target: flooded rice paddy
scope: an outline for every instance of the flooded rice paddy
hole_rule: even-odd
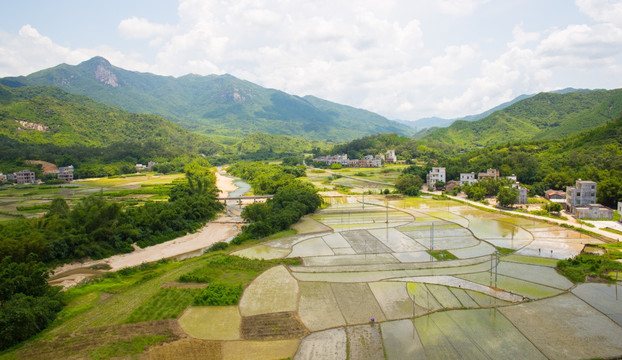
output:
[[[555,270],[556,259],[572,257],[580,253],[584,244],[600,242],[571,230],[531,220],[482,211],[453,201],[425,199],[402,199],[388,201],[366,197],[364,206],[360,197],[331,198],[332,204],[306,219],[303,233],[284,239],[278,239],[237,252],[241,256],[270,259],[299,257],[302,265],[275,267],[256,278],[245,290],[238,306],[241,317],[292,311],[308,331],[293,351],[291,341],[283,356],[298,359],[396,359],[415,358],[440,359],[483,358],[566,359],[622,356],[622,304],[617,296],[622,287],[603,284],[586,284],[575,286]],[[444,250],[450,257],[438,260],[435,250]],[[193,330],[197,337],[209,336]]]

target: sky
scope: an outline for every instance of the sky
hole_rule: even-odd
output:
[[[566,88],[612,89],[622,87],[622,0],[355,0],[178,0],[119,0],[97,1],[75,0],[21,0],[3,3],[0,15],[0,77],[24,75],[63,63],[74,65],[96,56],[103,56],[115,66],[134,71],[176,76],[192,73],[202,75],[227,73],[245,80],[300,96],[309,95],[376,112],[390,119],[414,120],[432,116],[451,118],[480,113],[520,95]]]

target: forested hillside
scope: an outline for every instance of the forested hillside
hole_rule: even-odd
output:
[[[396,132],[408,135],[413,131],[406,126],[370,112],[310,97],[303,98],[260,86],[228,75],[188,75],[177,78],[129,71],[114,66],[99,56],[75,66],[63,64],[25,76],[0,79],[0,84],[12,87],[43,85],[58,86],[69,92],[89,96],[97,101],[116,106],[131,112],[157,114],[165,117],[193,131],[207,134],[240,137],[258,132],[288,135],[308,139],[342,141],[380,132]]]
[[[511,141],[546,139],[556,139],[603,125],[609,121],[618,117],[622,112],[622,89],[615,90],[605,90],[573,92],[561,94],[551,93],[542,93],[530,98],[518,102],[483,119],[473,122],[457,121],[448,127],[435,130],[425,137],[425,139],[449,144],[467,150],[489,146]]]
[[[161,162],[170,160],[176,157],[201,153],[208,155],[222,151],[222,146],[216,144],[203,136],[191,133],[177,125],[161,117],[147,114],[136,114],[96,102],[83,96],[73,95],[55,87],[24,87],[13,89],[0,85],[0,161],[4,163],[3,169],[6,173],[14,165],[19,167],[23,160],[32,159],[49,161],[60,166],[73,164],[84,176],[111,175],[116,171],[100,171],[103,165],[117,163],[116,168],[122,166],[127,170],[131,170],[135,163],[153,160]],[[98,164],[100,169],[87,173],[86,168],[92,168]]]

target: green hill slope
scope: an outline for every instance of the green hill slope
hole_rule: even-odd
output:
[[[27,144],[52,144],[60,147],[82,145],[89,147],[101,147],[116,143],[144,143],[153,142],[169,147],[175,147],[190,151],[212,153],[219,150],[219,146],[202,136],[191,133],[177,125],[161,117],[153,115],[131,113],[103,104],[99,104],[88,98],[69,94],[58,88],[44,87],[11,89],[0,85],[0,134],[4,138]]]
[[[425,139],[451,144],[463,149],[470,149],[478,147],[484,147],[512,141],[562,138],[571,134],[600,126],[617,117],[622,111],[622,89],[615,90],[601,90],[585,92],[575,92],[563,94],[543,93],[516,103],[475,122],[457,121],[447,128],[438,129],[427,135]]]
[[[366,111],[332,103],[312,97],[303,98],[272,89],[267,89],[247,81],[241,80],[230,75],[212,76],[187,75],[178,78],[128,71],[114,66],[99,56],[75,66],[63,64],[25,76],[0,79],[0,84],[12,87],[44,85],[56,85],[71,93],[85,95],[97,101],[119,107],[131,112],[157,114],[165,117],[192,131],[211,134],[241,137],[257,132],[288,135],[309,139],[342,141],[380,132],[395,132],[409,135],[412,131],[407,126]]]

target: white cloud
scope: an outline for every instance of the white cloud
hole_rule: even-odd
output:
[[[122,36],[129,39],[144,39],[169,35],[174,31],[174,27],[167,24],[155,24],[144,18],[132,17],[131,18],[125,19],[120,22],[118,29]]]
[[[488,28],[487,18],[495,9],[516,6],[480,0],[445,0],[429,3],[405,0],[344,2],[325,0],[311,2],[298,0],[180,0],[177,12],[178,22],[157,23],[138,14],[117,23],[117,32],[137,50],[140,44],[150,45],[151,55],[123,52],[111,46],[97,46],[86,49],[72,47],[63,39],[52,39],[41,34],[32,26],[26,25],[16,34],[0,33],[0,76],[25,74],[64,62],[75,64],[97,55],[104,56],[115,65],[128,69],[177,76],[194,73],[203,75],[229,73],[246,80],[299,95],[312,95],[378,112],[390,118],[414,119],[433,115],[451,117],[484,111],[523,93],[531,93],[560,86],[587,87],[575,82],[579,75],[612,82],[616,74],[621,75],[622,34],[620,27],[619,4],[598,0],[576,0],[577,7],[597,22],[582,24],[564,23],[558,28],[539,26],[529,18],[539,16],[537,7],[524,16],[507,13],[508,21],[491,22],[495,27]],[[473,26],[482,22],[481,32],[465,31],[473,38],[466,38],[447,25]]]
[[[615,24],[618,26],[622,26],[622,2],[618,1],[602,0],[576,0],[576,4],[580,10],[592,18],[597,21]]]

